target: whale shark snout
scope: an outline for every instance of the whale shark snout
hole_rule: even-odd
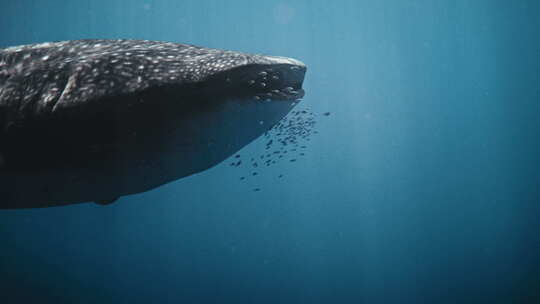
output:
[[[253,98],[253,100],[296,100],[304,96],[302,85],[306,71],[306,66],[301,62],[291,58],[255,55],[251,55],[247,60],[248,63],[233,67],[225,70],[214,75],[207,80],[208,85],[214,90],[220,87],[224,89],[230,89],[231,94],[244,95]],[[215,91],[209,93],[213,95]]]
[[[215,166],[270,129],[284,117],[304,95],[302,87],[306,70],[306,65],[295,59],[204,48],[195,46],[164,42],[129,40],[80,40],[20,46],[0,50],[0,198],[0,208],[28,208],[54,206],[91,201],[110,202],[121,196],[142,192]]]

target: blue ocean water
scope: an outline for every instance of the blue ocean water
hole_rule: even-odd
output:
[[[89,38],[156,39],[210,47],[299,58],[309,66],[304,85],[307,94],[301,104],[316,113],[332,112],[317,117],[317,132],[307,146],[306,156],[293,163],[284,162],[261,171],[256,178],[240,181],[241,171],[225,164],[142,194],[124,197],[112,205],[81,204],[54,208],[0,211],[0,303],[513,303],[540,303],[540,119],[540,18],[540,1],[435,1],[421,0],[399,1],[122,1],[35,1],[1,1],[0,47],[49,41]],[[258,140],[240,153],[257,155],[262,143]]]

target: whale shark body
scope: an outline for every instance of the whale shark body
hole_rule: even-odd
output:
[[[215,166],[270,129],[290,111],[304,95],[302,88],[306,67],[302,62],[290,58],[258,55],[199,47],[191,45],[163,42],[135,40],[78,40],[18,46],[0,50],[0,208],[30,208],[54,206],[93,201],[103,204],[111,203],[121,196],[143,192]]]

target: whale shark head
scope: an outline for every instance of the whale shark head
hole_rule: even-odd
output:
[[[1,183],[5,185],[3,207],[37,207],[88,201],[108,201],[119,196],[146,191],[168,182],[205,170],[221,162],[264,133],[286,116],[304,95],[302,86],[307,67],[301,62],[291,58],[251,54],[164,42],[133,40],[80,40],[19,46],[0,50],[0,131]]]
[[[43,118],[61,114],[63,110],[94,111],[111,106],[121,107],[125,105],[118,101],[106,105],[100,102],[112,97],[125,97],[131,94],[141,94],[154,89],[176,89],[179,96],[189,93],[201,95],[205,86],[215,98],[219,94],[250,96],[255,100],[293,100],[303,96],[302,84],[306,67],[301,61],[285,57],[267,56],[199,47],[191,45],[151,41],[129,40],[78,40],[20,46],[0,50],[0,74],[5,84],[2,89],[1,95],[4,108],[8,106],[19,109],[8,114],[3,124],[16,124],[28,118],[39,117]],[[21,85],[30,81],[31,85]],[[177,100],[169,99],[172,103]]]

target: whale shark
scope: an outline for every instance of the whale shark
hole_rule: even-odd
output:
[[[292,58],[244,53],[169,42],[141,40],[98,40],[94,39],[53,42],[18,46],[0,49],[0,209],[37,208],[92,202],[110,204],[120,197],[143,192],[208,169],[220,163],[269,130],[290,112],[305,95],[302,86],[306,70],[306,64]]]

